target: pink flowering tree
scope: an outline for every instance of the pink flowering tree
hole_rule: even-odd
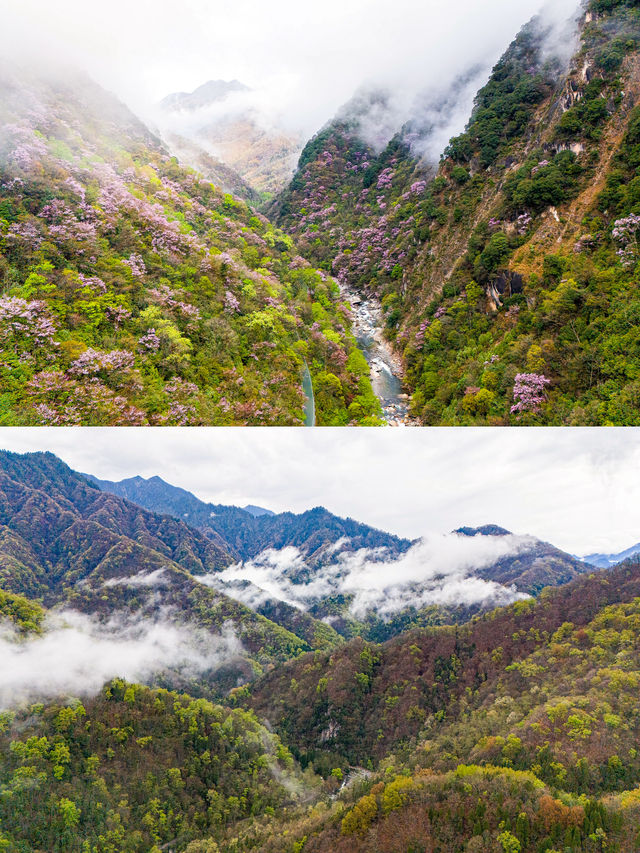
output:
[[[612,236],[614,240],[619,246],[617,254],[620,259],[622,264],[627,268],[634,268],[638,260],[640,246],[639,242],[640,232],[640,215],[634,214],[630,214],[629,216],[615,221]]]
[[[23,360],[36,361],[42,356],[49,357],[55,345],[54,339],[56,328],[52,318],[48,313],[45,303],[37,300],[29,301],[15,297],[1,297],[0,302],[0,352],[3,363],[14,363],[16,359]]]
[[[527,412],[534,413],[538,411],[540,407],[547,399],[545,391],[546,386],[550,384],[550,380],[543,375],[534,373],[516,374],[513,392],[514,405],[511,408],[511,413],[520,415]]]

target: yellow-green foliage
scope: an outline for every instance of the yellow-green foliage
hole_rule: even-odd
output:
[[[10,593],[0,589],[0,618],[8,619],[21,634],[34,633],[40,633],[45,612],[41,605],[20,595]]]

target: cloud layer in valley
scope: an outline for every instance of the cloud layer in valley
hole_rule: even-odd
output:
[[[203,582],[231,595],[254,609],[273,598],[303,610],[327,596],[342,594],[351,597],[350,612],[360,619],[372,610],[384,619],[412,605],[418,608],[431,605],[472,605],[490,602],[499,606],[526,597],[497,583],[475,577],[473,572],[491,565],[501,558],[518,555],[529,550],[536,541],[530,536],[466,536],[448,534],[428,536],[420,540],[398,559],[389,559],[384,549],[363,549],[339,554],[334,561],[309,570],[302,553],[295,547],[265,550],[253,560],[232,566],[220,573],[198,578]]]
[[[214,670],[240,656],[243,648],[232,630],[227,627],[219,637],[176,624],[167,613],[157,619],[132,621],[115,616],[105,624],[73,610],[48,616],[44,635],[27,639],[19,639],[12,628],[6,624],[0,627],[0,708],[8,708],[22,703],[61,696],[86,696],[96,694],[106,682],[117,676],[133,682],[147,681],[156,674],[170,670],[187,677]]]

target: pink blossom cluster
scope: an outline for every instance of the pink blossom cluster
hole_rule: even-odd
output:
[[[123,263],[129,267],[134,277],[139,278],[143,277],[146,273],[146,266],[142,257],[138,254],[132,253],[128,259],[123,259]]]
[[[166,284],[161,284],[156,288],[149,289],[148,294],[156,303],[162,306],[180,311],[182,314],[195,320],[200,318],[200,310],[195,306],[175,298],[175,294],[171,290]]]
[[[233,293],[228,289],[225,294],[224,304],[224,308],[225,312],[230,314],[234,313],[238,313],[240,310],[240,302]]]
[[[156,332],[155,328],[150,328],[147,333],[138,340],[138,344],[145,349],[151,352],[156,352],[159,350],[161,342]]]
[[[0,297],[0,340],[4,341],[17,336],[26,336],[38,346],[52,345],[56,331],[56,328],[52,319],[49,315],[45,303],[40,301],[29,301],[16,297]]]
[[[20,177],[16,177],[12,179],[4,182],[0,184],[0,188],[8,192],[19,191],[25,186],[24,182]]]
[[[169,408],[168,414],[162,419],[162,423],[178,426],[184,426],[191,425],[196,415],[196,410],[193,405],[172,401]]]
[[[377,186],[377,189],[386,189],[392,187],[393,173],[393,169],[389,168],[386,168],[379,174],[376,186]]]
[[[26,243],[29,249],[36,250],[42,245],[43,238],[37,224],[32,220],[28,220],[21,222],[14,223],[8,228],[7,239],[11,240],[15,240]]]
[[[204,248],[197,236],[192,233],[183,233],[180,229],[178,222],[168,220],[160,204],[152,204],[145,199],[139,199],[130,192],[124,183],[111,167],[103,167],[101,171],[101,192],[98,202],[107,221],[107,228],[114,228],[117,217],[123,213],[133,216],[143,223],[146,232],[150,233],[153,250],[158,253],[166,253],[180,255],[190,250],[203,250]]]
[[[640,232],[640,215],[634,214],[630,214],[629,216],[616,220],[612,232],[612,236],[614,240],[620,247],[617,252],[623,265],[628,268],[634,267],[638,259],[638,240]]]
[[[27,399],[30,403],[38,424],[47,425],[111,424],[125,426],[135,426],[147,424],[146,415],[121,395],[117,395],[96,378],[84,379],[80,382],[73,378],[57,371],[44,371],[35,375],[26,386]]]
[[[103,280],[96,276],[86,276],[79,273],[78,277],[83,287],[88,288],[92,291],[98,294],[105,294],[108,288]]]
[[[96,225],[93,209],[88,206],[80,210],[88,217],[84,220],[78,219],[71,208],[64,202],[58,199],[54,199],[41,210],[40,216],[50,223],[48,231],[50,238],[59,243],[66,243],[70,241],[85,242],[93,242],[97,235]],[[83,253],[85,249],[80,249],[78,253]]]
[[[197,396],[199,392],[198,386],[194,383],[189,382],[178,377],[175,377],[164,386],[164,391],[171,396],[183,398]]]
[[[543,375],[534,373],[516,374],[514,385],[513,394],[514,404],[511,408],[511,413],[537,412],[541,406],[546,400],[545,386],[550,385],[550,380]]]
[[[82,203],[85,203],[86,194],[85,187],[76,180],[70,176],[65,180],[64,185],[70,192],[79,197]]]
[[[114,328],[118,329],[124,322],[132,316],[132,312],[123,306],[119,305],[113,306],[108,304],[105,308],[105,315],[113,322]]]
[[[46,143],[40,138],[29,128],[17,125],[5,125],[4,130],[13,136],[17,143],[8,156],[8,161],[16,166],[24,172],[30,171],[37,162],[48,153]]]
[[[429,320],[422,322],[418,330],[415,335],[415,341],[417,344],[421,344],[424,342],[424,338],[426,331],[431,324]]]
[[[517,218],[515,223],[517,232],[520,236],[524,236],[527,232],[530,225],[532,221],[532,216],[528,213],[523,213]]]
[[[125,371],[131,369],[134,363],[134,356],[131,352],[119,350],[104,352],[89,348],[71,363],[68,372],[69,376],[91,376],[103,372],[109,373]]]

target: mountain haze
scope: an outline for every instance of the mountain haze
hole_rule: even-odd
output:
[[[302,148],[302,139],[278,126],[277,117],[265,117],[255,106],[250,88],[237,81],[211,80],[189,93],[172,93],[160,101],[161,113],[158,120],[167,130],[171,138],[178,134],[185,137],[222,161],[239,175],[256,194],[272,194],[283,189],[292,176],[297,158]]]
[[[233,596],[264,615],[290,629],[296,610],[327,622],[342,635],[384,639],[416,625],[465,621],[477,612],[528,595],[537,595],[543,587],[564,584],[593,568],[549,544],[530,537],[518,537],[494,524],[479,528],[460,528],[442,539],[406,541],[348,519],[339,518],[320,507],[298,515],[287,513],[254,516],[237,508],[204,503],[186,491],[167,484],[158,477],[134,478],[116,483],[93,479],[99,487],[135,502],[154,512],[165,512],[188,523],[216,541],[223,541],[239,563],[210,575],[206,582]],[[477,538],[478,548],[456,544],[459,537]]]
[[[640,551],[640,543],[638,543],[618,553],[607,554],[597,553],[587,555],[582,558],[583,562],[598,568],[607,569],[631,558],[634,558]]]

